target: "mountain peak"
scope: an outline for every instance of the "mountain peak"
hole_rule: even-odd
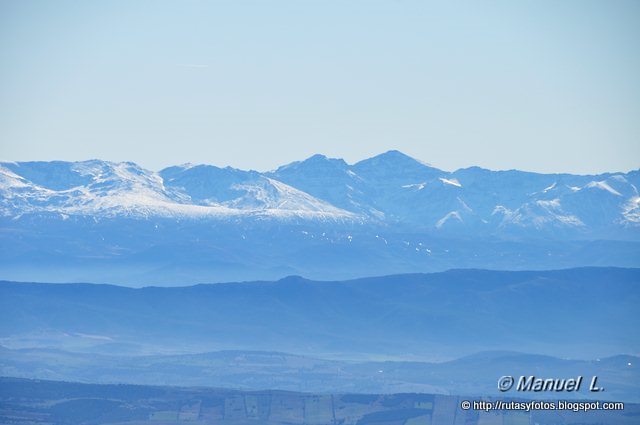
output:
[[[329,169],[346,169],[348,166],[346,162],[342,159],[330,158],[322,154],[315,154],[302,161],[296,161],[282,166],[275,170],[274,174],[285,172],[286,173],[296,172],[301,169],[312,170],[317,170],[320,172],[325,172]]]
[[[290,285],[297,285],[305,283],[310,283],[311,281],[299,275],[289,275],[277,281],[277,283],[281,284]]]
[[[311,161],[324,161],[329,159],[328,157],[322,154],[317,153],[304,160],[304,162]]]
[[[301,162],[307,164],[329,163],[342,166],[347,164],[343,159],[335,158],[330,158],[322,154],[315,154]]]
[[[360,161],[353,166],[353,170],[359,175],[366,176],[377,179],[382,179],[383,182],[398,184],[415,183],[425,181],[443,172],[425,163],[396,150],[391,150],[386,152],[365,160]]]
[[[354,167],[371,166],[376,166],[392,165],[405,166],[436,169],[429,164],[414,158],[397,150],[390,150],[373,157],[363,160],[355,164]]]
[[[383,157],[389,157],[404,158],[415,159],[407,155],[400,151],[395,149],[392,149],[376,156]]]

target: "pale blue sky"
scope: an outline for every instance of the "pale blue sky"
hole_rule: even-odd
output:
[[[0,160],[90,159],[132,160],[152,170],[187,161],[265,170],[319,153],[353,162],[394,148],[446,170],[475,165],[496,169],[516,168],[535,171],[586,173],[635,169],[640,163],[640,1],[456,1],[452,2],[392,1],[60,1],[0,0]]]

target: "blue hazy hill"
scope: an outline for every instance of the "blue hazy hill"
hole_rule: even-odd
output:
[[[514,272],[471,270],[454,270],[442,273],[402,275],[334,282],[318,282],[292,276],[275,282],[232,283],[169,288],[149,287],[138,289],[107,285],[79,284],[33,284],[4,282],[0,284],[0,337],[65,348],[78,341],[95,345],[116,343],[152,347],[160,352],[170,350],[205,351],[222,349],[279,350],[297,353],[366,353],[370,355],[414,355],[434,357],[456,357],[486,350],[506,350],[540,353],[561,357],[595,358],[624,353],[637,353],[640,347],[637,330],[640,324],[637,306],[640,301],[640,273],[638,269],[582,268],[573,270]]]

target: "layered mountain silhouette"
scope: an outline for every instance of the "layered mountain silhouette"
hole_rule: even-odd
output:
[[[569,267],[588,265],[638,266],[640,233],[640,171],[594,175],[542,174],[518,171],[492,171],[476,167],[445,172],[394,150],[353,164],[319,155],[265,173],[204,165],[180,165],[153,172],[132,163],[114,163],[105,161],[0,163],[0,224],[2,233],[0,277],[19,280],[74,280],[160,283],[276,278],[295,273],[316,278],[342,278],[387,273],[443,270],[452,267],[472,267],[517,269]]]
[[[623,232],[637,233],[640,228],[640,199],[637,188],[640,178],[640,171],[589,176],[562,174],[540,174],[517,171],[491,171],[475,167],[448,172],[434,168],[397,151],[391,151],[351,165],[341,160],[315,155],[304,161],[292,163],[266,173],[203,165],[172,166],[156,173],[144,169],[133,163],[113,163],[104,161],[0,163],[2,216],[15,218],[27,214],[50,213],[102,217],[130,217],[221,218],[252,215],[265,215],[283,219],[293,217],[316,220],[337,219],[402,224],[444,232],[462,228],[476,234],[495,234],[516,229],[530,233],[560,229],[584,236],[624,237]]]
[[[224,349],[283,351],[321,355],[332,353],[357,353],[382,356],[457,357],[487,350],[508,350],[586,359],[638,352],[640,343],[636,330],[640,324],[637,308],[640,298],[640,269],[582,268],[569,270],[513,272],[477,270],[454,270],[442,273],[399,275],[343,281],[319,282],[292,276],[273,282],[229,283],[168,288],[153,287],[137,288],[89,284],[39,284],[0,282],[0,338],[15,347],[32,346],[72,349],[92,347],[97,351],[123,353],[133,350],[145,352],[200,352]]]

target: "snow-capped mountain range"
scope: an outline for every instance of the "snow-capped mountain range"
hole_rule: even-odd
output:
[[[395,273],[442,271],[453,268],[478,268],[522,270],[593,266],[640,267],[640,171],[587,176],[488,170],[474,167],[446,173],[394,150],[354,164],[318,155],[264,173],[204,165],[180,165],[153,172],[132,163],[117,163],[95,160],[80,162],[29,162],[0,164],[0,279],[59,282],[79,281],[131,284],[176,284],[282,278],[294,274],[316,279],[341,279]]]
[[[276,220],[310,220],[373,223],[430,230],[441,234],[496,235],[522,234],[552,236],[569,234],[580,237],[635,239],[640,228],[640,171],[596,175],[542,174],[517,171],[494,171],[473,167],[450,172],[442,171],[394,150],[351,165],[342,160],[316,155],[265,173],[204,165],[180,165],[153,172],[129,162],[117,163],[95,160],[79,162],[0,162],[0,214],[6,218],[19,219],[26,215],[56,215],[62,219],[72,216],[92,217],[96,219],[124,217],[147,219],[154,217],[184,219],[272,218]]]
[[[58,213],[65,218],[71,215],[90,216],[98,218],[130,217],[221,218],[245,215],[264,215],[284,218],[294,216],[305,218],[334,219],[355,217],[352,213],[342,210],[281,182],[258,173],[204,165],[171,167],[158,173],[146,170],[133,163],[120,163],[93,160],[81,162],[50,162],[2,163],[0,167],[0,190],[2,194],[2,215],[18,217],[24,214]]]

